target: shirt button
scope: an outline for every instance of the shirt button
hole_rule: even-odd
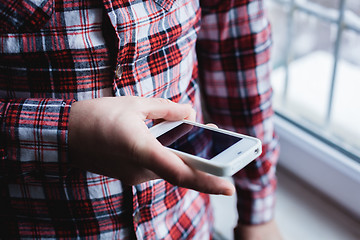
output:
[[[134,218],[134,222],[139,223],[141,219],[140,212],[136,212],[133,218]]]
[[[118,79],[120,79],[122,76],[123,71],[121,66],[119,63],[116,68],[115,74]]]

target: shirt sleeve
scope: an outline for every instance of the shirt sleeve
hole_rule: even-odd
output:
[[[71,104],[74,100],[41,99],[32,98],[26,99],[0,99],[1,144],[0,154],[1,160],[1,171],[0,175],[4,178],[9,178],[15,180],[21,178],[26,181],[40,181],[45,179],[48,181],[58,181],[61,177],[66,175],[68,168],[68,150],[68,140],[67,136],[68,130],[68,122]]]
[[[263,145],[263,152],[261,156],[235,175],[234,180],[237,191],[238,200],[237,205],[239,216],[239,223],[248,224],[258,224],[271,220],[274,213],[275,194],[276,185],[275,168],[278,156],[278,142],[273,127],[272,91],[270,80],[270,62],[271,32],[269,23],[264,12],[263,0],[243,0],[209,1],[205,0],[201,2],[202,12],[202,18],[201,29],[199,33],[197,47],[199,63],[199,74],[205,108],[210,121],[223,128],[254,136],[260,139]]]
[[[53,12],[54,0],[18,0],[16,1],[0,0],[0,32],[17,32],[21,31],[28,32],[37,29],[41,28],[50,18]]]

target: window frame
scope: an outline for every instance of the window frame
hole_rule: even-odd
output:
[[[280,145],[281,147],[279,165],[292,173],[339,205],[355,218],[360,220],[360,157],[343,148],[335,142],[321,135],[321,132],[314,131],[309,127],[298,123],[279,111],[277,111],[275,117],[275,128],[280,138]],[[288,7],[288,12],[286,51],[285,50],[286,61],[284,65],[286,74],[283,94],[282,97],[286,102],[287,94],[287,85],[289,77],[289,65],[292,59],[291,53],[293,33],[293,19],[295,11],[299,11],[318,18],[331,24],[337,24],[337,28],[336,39],[333,52],[334,58],[330,92],[328,102],[325,124],[325,128],[330,122],[336,78],[341,41],[344,30],[351,30],[360,34],[360,25],[354,24],[347,18],[346,7],[346,0],[340,0],[338,11],[324,11],[317,3],[292,0],[268,0]]]
[[[287,119],[276,114],[274,118],[276,132],[279,136],[281,149],[280,154],[279,165],[289,171],[302,180],[326,196],[346,210],[352,216],[360,220],[360,164],[351,158],[335,148],[330,146],[302,129],[298,126]]]

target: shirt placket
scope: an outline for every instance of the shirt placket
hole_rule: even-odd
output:
[[[135,16],[132,5],[125,4],[115,1],[103,0],[105,8],[105,14],[108,19],[106,19],[107,26],[106,27],[107,31],[104,33],[110,41],[108,41],[109,47],[112,51],[112,55],[114,64],[113,73],[114,73],[113,86],[113,95],[116,96],[135,95],[139,95],[136,88],[137,86],[136,80],[133,73],[136,71],[134,64],[136,49],[136,26],[131,25],[130,23],[135,23]]]

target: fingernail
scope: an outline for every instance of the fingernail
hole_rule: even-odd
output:
[[[231,186],[229,186],[224,190],[223,195],[232,196],[235,192],[235,188],[231,183]]]

